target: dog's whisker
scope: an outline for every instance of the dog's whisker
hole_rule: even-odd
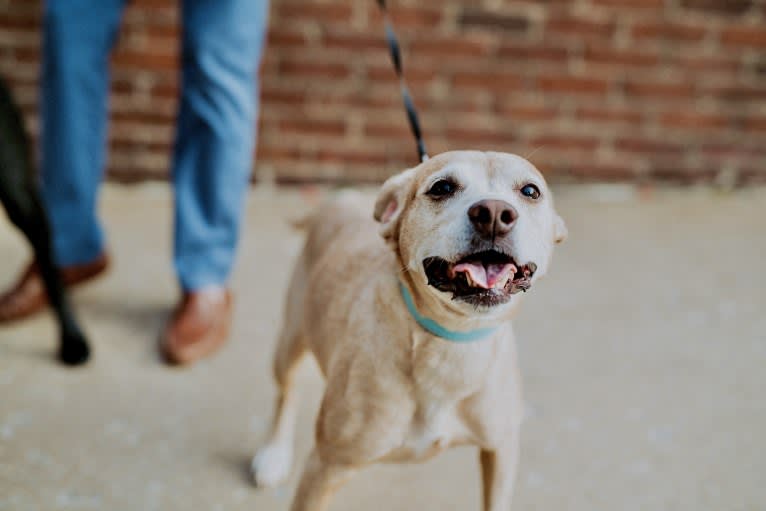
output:
[[[524,156],[525,159],[529,159],[538,151],[544,146],[540,145],[532,150],[532,151]]]

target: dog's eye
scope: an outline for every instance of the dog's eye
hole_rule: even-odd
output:
[[[527,184],[520,189],[521,194],[531,199],[535,200],[540,197],[540,192],[537,186],[533,184]]]
[[[456,183],[450,180],[442,179],[437,181],[432,185],[427,194],[435,198],[443,198],[452,195],[457,191],[458,187]]]

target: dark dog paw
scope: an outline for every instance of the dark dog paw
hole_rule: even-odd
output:
[[[90,354],[90,350],[87,343],[81,341],[76,342],[69,342],[64,344],[59,351],[59,360],[66,365],[73,366],[81,365],[88,361]]]

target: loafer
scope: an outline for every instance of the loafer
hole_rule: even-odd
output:
[[[0,296],[0,324],[29,317],[43,310],[48,305],[48,296],[37,263],[33,260],[22,273],[16,283]],[[103,274],[109,268],[109,258],[105,252],[89,263],[64,267],[60,268],[60,274],[63,284],[67,287],[74,287],[90,281]]]
[[[232,296],[229,290],[215,287],[202,289],[191,292],[184,292],[180,301],[173,312],[161,335],[160,342],[160,351],[166,362],[173,365],[188,365],[213,354],[224,344],[228,338],[232,320]]]

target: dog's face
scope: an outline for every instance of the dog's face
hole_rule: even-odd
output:
[[[531,163],[520,157],[504,153],[458,151],[441,154],[414,168],[392,177],[383,185],[376,204],[375,217],[381,224],[381,234],[397,251],[402,263],[417,285],[427,286],[427,292],[472,314],[500,312],[513,302],[517,293],[528,290],[548,269],[554,245],[566,238],[566,227],[554,209],[551,193],[542,176]]]

